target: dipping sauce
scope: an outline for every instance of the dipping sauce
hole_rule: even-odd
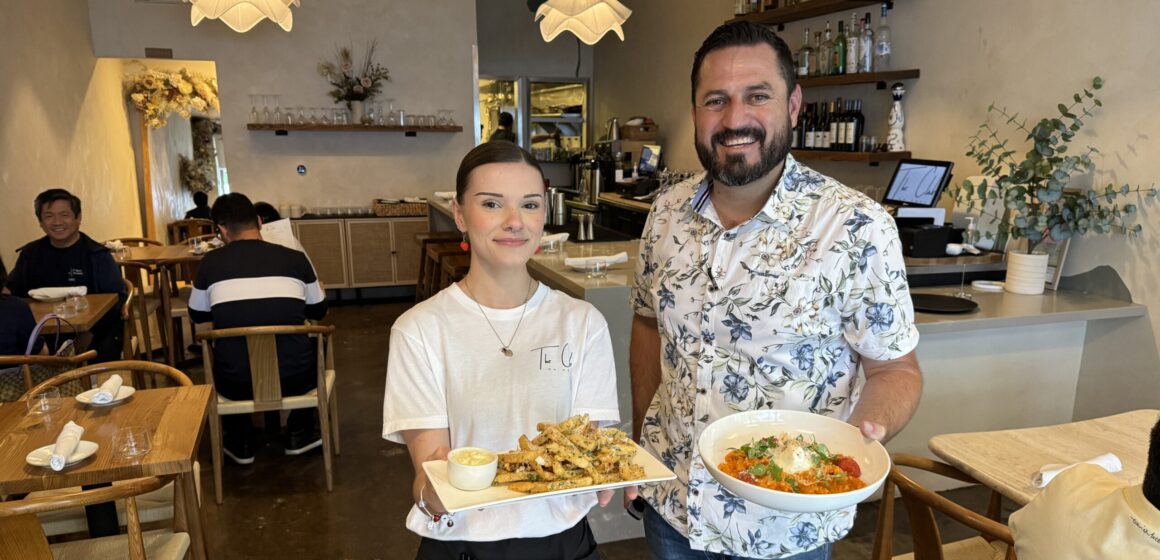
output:
[[[486,465],[494,461],[496,458],[495,454],[490,452],[476,449],[465,449],[455,453],[451,459],[457,463],[468,466],[479,466]]]

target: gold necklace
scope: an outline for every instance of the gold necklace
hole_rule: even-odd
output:
[[[516,336],[520,327],[532,293],[533,282],[530,280],[525,301],[521,309],[520,317],[509,341],[505,344],[498,332],[484,311],[481,305],[468,288],[465,281],[460,281],[460,286],[477,305],[481,314],[493,332],[497,339],[501,344],[501,353],[505,356],[510,358],[514,355],[510,347]]]

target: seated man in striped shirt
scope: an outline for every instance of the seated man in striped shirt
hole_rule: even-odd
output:
[[[212,321],[215,329],[277,325],[302,325],[306,319],[321,320],[327,312],[325,294],[305,253],[263,241],[260,235],[260,226],[254,206],[245,195],[235,193],[219,197],[212,207],[212,219],[227,245],[206,255],[200,264],[189,304],[190,318],[197,323]],[[219,394],[228,399],[245,400],[253,396],[248,354],[244,337],[217,340],[214,347],[214,383]],[[277,346],[283,396],[300,395],[316,388],[316,351],[307,335],[278,336]],[[251,418],[247,415],[222,416],[225,454],[239,464],[251,464],[254,459],[251,437]],[[298,455],[321,445],[312,408],[292,411],[287,422],[286,455]]]

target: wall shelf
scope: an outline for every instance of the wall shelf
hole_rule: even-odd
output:
[[[868,6],[880,5],[883,0],[811,0],[790,6],[751,13],[733,18],[728,22],[739,21],[750,21],[756,23],[779,26],[779,31],[783,29],[783,24],[838,12],[845,12],[856,11]],[[888,5],[893,3],[889,0]]]
[[[911,152],[907,151],[901,152],[854,152],[819,150],[793,150],[792,153],[795,159],[802,161],[826,161],[849,162],[865,162],[875,167],[882,161],[893,161],[912,158]]]
[[[274,131],[277,136],[286,136],[291,131],[333,131],[356,132],[402,132],[407,136],[416,136],[418,132],[431,133],[459,133],[464,129],[460,126],[393,126],[389,125],[317,124],[281,124],[247,123],[247,129],[253,131]]]
[[[877,89],[886,89],[888,82],[909,79],[916,79],[920,77],[920,70],[915,69],[889,71],[812,77],[800,78],[796,81],[803,89],[820,87],[853,85],[860,84],[876,84]]]

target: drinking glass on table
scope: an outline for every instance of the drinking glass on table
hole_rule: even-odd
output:
[[[76,314],[75,306],[66,299],[66,300],[55,305],[53,310],[54,314],[61,318],[65,319],[74,317]]]
[[[86,297],[81,295],[70,295],[66,300],[72,307],[75,311],[76,314],[81,314],[89,310],[89,304]]]
[[[601,279],[607,277],[608,266],[608,262],[601,260],[591,262],[587,268],[586,278],[591,279]]]
[[[146,428],[138,426],[129,426],[120,428],[114,433],[112,440],[114,453],[126,457],[139,457],[148,454],[151,450],[151,436],[149,432]]]
[[[44,414],[61,409],[62,404],[60,390],[56,387],[50,387],[30,396],[26,403],[29,414]]]

